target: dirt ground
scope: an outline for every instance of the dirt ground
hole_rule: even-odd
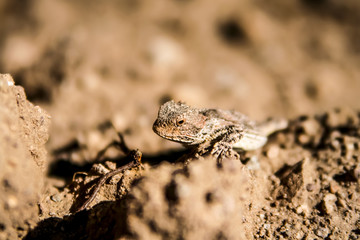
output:
[[[19,0],[0,2],[0,73],[10,73],[0,77],[0,239],[305,239],[360,239],[360,102],[358,97],[360,90],[360,3],[355,0],[291,1],[229,0],[214,2],[202,0],[163,0],[153,1],[131,0],[108,1]],[[262,149],[242,154],[242,162],[229,159],[220,168],[210,156],[186,164],[174,162],[187,152],[181,145],[160,138],[151,130],[160,104],[170,99],[179,100],[196,107],[235,109],[261,122],[269,117],[290,119],[290,127],[273,135]],[[109,148],[101,158],[97,157],[107,145],[118,139],[118,132],[123,134],[126,144],[142,153],[142,164],[118,174],[107,180],[86,210],[75,212],[86,200],[101,176],[132,161],[131,157],[115,147]]]

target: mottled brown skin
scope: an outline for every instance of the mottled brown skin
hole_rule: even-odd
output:
[[[154,123],[153,128],[154,132],[165,139],[181,143],[187,147],[194,148],[196,153],[202,155],[209,152],[217,158],[220,163],[225,157],[234,157],[239,158],[238,153],[232,149],[236,147],[246,150],[252,150],[260,147],[265,144],[268,135],[277,130],[285,128],[288,124],[283,121],[271,122],[264,124],[257,124],[253,121],[249,120],[245,115],[235,111],[217,109],[193,108],[181,102],[174,102],[173,100],[165,103],[159,109],[158,117]]]

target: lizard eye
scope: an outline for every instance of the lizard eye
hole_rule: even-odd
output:
[[[180,126],[184,123],[185,123],[185,120],[184,119],[181,119],[177,120],[177,125]]]

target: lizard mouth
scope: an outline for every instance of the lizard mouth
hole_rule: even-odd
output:
[[[184,144],[190,144],[193,142],[193,138],[192,138],[189,136],[183,135],[181,136],[168,134],[164,133],[165,131],[161,128],[159,128],[157,122],[155,122],[153,126],[153,130],[156,134],[165,139],[176,142]]]
[[[181,136],[181,138],[169,135],[161,135],[157,133],[159,136],[165,139],[176,142],[184,144],[184,143],[187,144],[191,144],[193,142],[191,138],[186,136]]]

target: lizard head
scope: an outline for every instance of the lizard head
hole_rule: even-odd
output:
[[[197,144],[201,137],[201,131],[205,126],[207,117],[201,113],[200,109],[193,108],[181,102],[175,102],[172,100],[165,103],[160,107],[157,118],[153,125],[153,131],[160,136],[166,139],[182,143],[186,145]]]

